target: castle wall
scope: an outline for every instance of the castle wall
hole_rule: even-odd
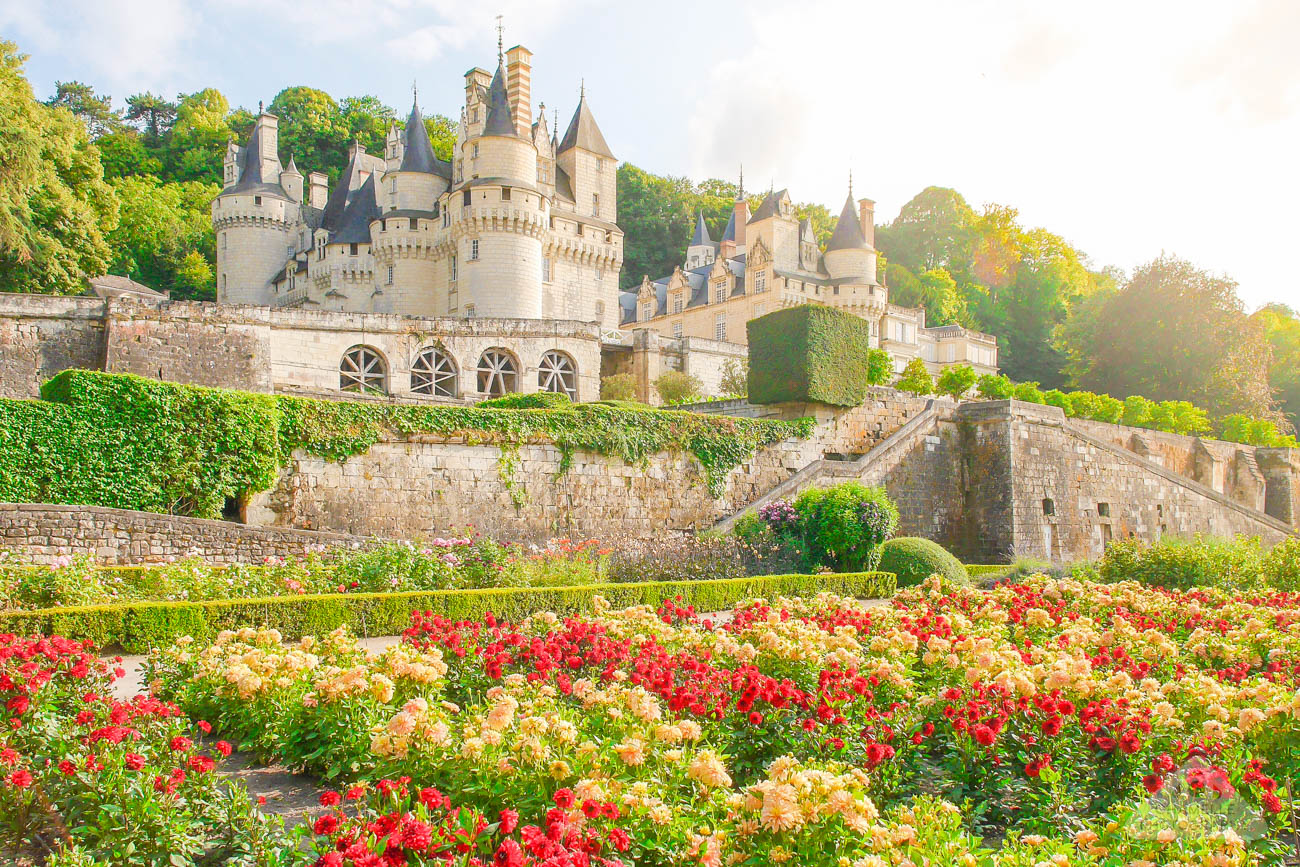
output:
[[[104,365],[105,340],[104,299],[94,298],[0,293],[0,397],[17,398],[38,398],[40,383],[62,370],[71,368],[98,369]]]
[[[248,509],[249,520],[264,524],[416,539],[447,532],[451,528],[471,528],[498,538],[526,539],[565,535],[615,540],[706,528],[784,479],[810,459],[806,443],[790,442],[768,447],[730,474],[722,497],[713,499],[697,461],[689,454],[657,454],[643,467],[601,455],[576,453],[568,470],[561,473],[561,451],[550,444],[523,445],[504,456],[496,445],[422,440],[381,443],[341,464],[298,454],[274,491],[256,497]]]
[[[86,555],[107,566],[168,562],[195,556],[216,563],[258,563],[269,557],[289,557],[309,551],[338,547],[359,547],[365,540],[359,537],[281,528],[253,527],[228,522],[97,507],[57,505],[0,503],[0,548],[12,551],[30,562],[49,564],[61,555]]]

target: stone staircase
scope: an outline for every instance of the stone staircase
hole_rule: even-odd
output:
[[[760,497],[717,523],[713,529],[726,532],[730,531],[737,519],[746,512],[779,500],[792,498],[805,488],[820,484],[856,479],[868,484],[881,484],[888,475],[912,450],[924,438],[936,429],[941,417],[941,406],[932,398],[924,409],[863,455],[851,460],[836,460],[825,458],[814,460]]]

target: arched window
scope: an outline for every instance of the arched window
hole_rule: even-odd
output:
[[[411,389],[413,393],[455,398],[457,391],[457,368],[451,357],[437,347],[428,347],[420,352],[411,367]]]
[[[510,353],[503,349],[493,348],[484,352],[478,364],[477,375],[478,391],[495,397],[518,391],[518,364]]]
[[[375,394],[387,394],[387,371],[386,364],[381,354],[370,346],[355,346],[346,352],[340,364],[340,388],[345,391]]]
[[[538,370],[539,378],[538,383],[540,391],[566,394],[570,399],[577,400],[576,377],[576,367],[570,356],[558,351],[548,351],[541,359]]]

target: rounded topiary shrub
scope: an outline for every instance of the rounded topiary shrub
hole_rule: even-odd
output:
[[[967,583],[969,579],[964,565],[943,547],[932,541],[916,537],[898,537],[884,543],[878,569],[896,574],[898,587],[912,586],[920,583],[936,572],[946,580],[958,583]]]

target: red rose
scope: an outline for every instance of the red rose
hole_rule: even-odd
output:
[[[233,750],[232,746],[226,741],[222,740],[217,742],[214,746],[215,751],[224,757],[228,757],[232,754]]]
[[[573,806],[575,800],[573,791],[568,788],[561,788],[554,793],[553,799],[556,806],[562,809],[567,809]]]
[[[215,766],[215,762],[211,757],[204,755],[197,755],[190,757],[188,763],[190,768],[199,773],[205,773],[211,771]]]
[[[66,776],[73,776],[76,772],[76,766],[71,761],[63,760],[58,765],[58,770]]]
[[[139,754],[129,753],[125,757],[124,762],[126,767],[132,770],[139,770],[143,768],[146,762],[145,758]]]
[[[507,835],[512,834],[518,826],[519,820],[519,816],[518,812],[512,809],[505,809],[501,811],[499,819],[499,829],[502,834]]]
[[[1156,794],[1163,788],[1164,784],[1163,778],[1155,774],[1151,774],[1143,777],[1142,782],[1147,791],[1152,794]]]
[[[620,852],[625,852],[630,846],[631,841],[627,832],[620,828],[614,828],[609,831],[609,839],[614,848]]]
[[[31,773],[24,769],[20,769],[9,775],[8,782],[15,787],[21,789],[29,787],[33,781],[33,777]]]
[[[324,836],[330,836],[334,834],[339,825],[339,820],[334,814],[327,814],[319,817],[313,825],[313,830],[317,835]]]
[[[1056,736],[1063,730],[1063,718],[1058,715],[1054,715],[1043,720],[1041,726],[1042,733],[1047,736]]]
[[[171,750],[176,751],[185,751],[190,749],[193,745],[193,741],[186,737],[178,736],[171,739],[169,745]]]
[[[339,792],[330,790],[321,793],[319,797],[319,802],[321,806],[329,807],[336,806],[341,803],[341,797]]]
[[[432,831],[428,825],[415,819],[411,819],[404,823],[402,827],[401,838],[402,844],[405,848],[416,851],[424,851],[429,847],[432,841]]]

